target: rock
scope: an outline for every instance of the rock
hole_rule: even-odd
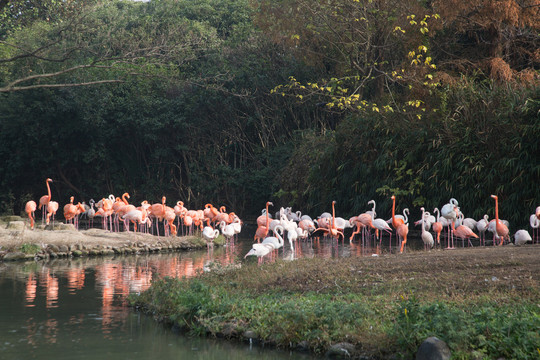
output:
[[[59,247],[53,244],[49,244],[47,247],[48,252],[51,253],[51,252],[56,253],[60,252],[60,251]]]
[[[247,339],[255,339],[257,338],[257,334],[255,332],[248,330],[243,333],[243,337]]]
[[[331,346],[327,352],[325,357],[336,358],[348,358],[353,357],[354,353],[355,355],[356,350],[354,345],[346,342],[341,342],[343,343],[338,343]]]
[[[10,252],[5,255],[3,259],[5,261],[14,261],[26,259],[26,254],[25,254],[21,252]]]
[[[19,221],[23,221],[23,218],[19,216],[12,215],[6,215],[8,216],[3,216],[2,215],[1,220],[5,222]]]
[[[60,245],[59,248],[59,252],[66,253],[70,252],[69,251],[69,247],[66,245]]]
[[[429,337],[423,342],[419,348],[416,356],[416,360],[449,360],[451,356],[450,350],[446,343],[436,337]]]
[[[60,230],[77,231],[77,230],[73,224],[67,224],[61,223],[55,226],[55,231],[56,229]]]
[[[7,229],[12,230],[20,230],[22,231],[25,227],[25,222],[23,221],[10,221],[7,226]]]
[[[83,254],[81,250],[73,250],[72,253],[73,256],[76,257],[81,257]]]

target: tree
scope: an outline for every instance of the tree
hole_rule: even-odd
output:
[[[538,34],[540,27],[540,0],[474,0],[468,1],[454,0],[450,1],[439,0],[433,2],[432,6],[435,12],[439,13],[444,21],[442,28],[438,31],[434,49],[445,70],[454,73],[472,73],[472,71],[482,70],[492,78],[505,82],[521,77],[530,80],[534,79],[533,71],[540,68],[540,41]]]
[[[133,75],[164,76],[163,71],[168,71],[168,77],[184,63],[196,58],[196,53],[213,42],[212,35],[202,33],[188,21],[168,22],[166,26],[158,25],[159,20],[150,13],[145,16],[139,16],[149,5],[140,3],[85,1],[67,1],[69,10],[63,10],[63,16],[56,15],[53,19],[46,15],[62,2],[50,0],[40,7],[35,4],[21,4],[3,7],[1,17],[11,21],[11,26],[4,28],[0,42],[0,92],[9,92],[40,88],[74,87],[107,83],[118,83]],[[20,6],[25,5],[26,12],[21,10]],[[22,11],[17,17],[12,14]]]
[[[310,0],[283,0],[279,2],[262,0],[259,24],[275,41],[286,43],[307,62],[317,65],[326,71],[326,76],[302,81],[292,76],[288,85],[277,87],[275,92],[284,95],[292,91],[301,100],[311,97],[317,97],[321,103],[333,111],[401,112],[407,115],[419,115],[424,103],[418,100],[418,89],[432,85],[431,73],[435,67],[431,61],[427,39],[429,30],[428,24],[438,18],[414,1],[378,0],[333,0],[325,2]]]

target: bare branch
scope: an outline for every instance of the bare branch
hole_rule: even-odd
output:
[[[110,80],[104,80],[85,82],[78,83],[48,84],[41,84],[25,86],[13,87],[9,87],[0,88],[0,93],[5,92],[3,93],[18,91],[34,89],[41,88],[50,88],[71,87],[75,87],[92,85],[108,83],[123,83],[125,80],[119,80],[114,79]]]

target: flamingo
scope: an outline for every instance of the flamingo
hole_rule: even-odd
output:
[[[303,218],[298,224],[298,228],[299,228],[309,233],[310,233],[315,230],[315,225],[313,221],[309,218]]]
[[[476,229],[477,221],[471,218],[462,218],[464,217],[462,213],[461,212],[462,221],[462,225],[464,225],[468,227],[472,230],[474,231]]]
[[[278,249],[284,246],[284,241],[282,235],[283,237],[284,228],[280,225],[276,226],[276,227],[273,232],[275,236],[266,237],[262,242],[260,245],[266,245],[269,244],[275,248],[273,249]],[[259,246],[259,244],[255,244],[252,246],[256,247]]]
[[[530,219],[530,225],[533,230],[533,236],[536,240],[538,243],[539,237],[538,230],[540,226],[540,222],[537,217],[536,214],[531,214]]]
[[[405,243],[406,244],[408,232],[408,226],[406,225],[404,220],[396,217],[395,214],[395,196],[393,195],[392,194],[391,198],[393,202],[392,211],[392,224],[396,230],[398,235],[401,239],[403,239],[401,244],[400,253],[403,253],[404,247]]]
[[[515,240],[515,245],[516,245],[520,246],[525,244],[529,241],[532,241],[531,235],[529,234],[527,230],[523,230],[523,229],[517,231],[514,236]]]
[[[292,252],[294,252],[294,242],[298,239],[299,235],[299,234],[297,230],[298,228],[293,229],[295,230],[289,231],[287,232],[287,236],[290,246]]]
[[[162,202],[160,203],[155,203],[150,206],[148,210],[149,213],[153,215],[156,219],[156,230],[158,238],[159,236],[159,221],[164,219],[165,215],[165,208],[166,198],[164,195],[162,198]]]
[[[426,214],[425,209],[424,207],[421,207],[422,215],[422,230],[421,237],[424,243],[424,248],[426,251],[432,248],[434,244],[434,240],[432,234],[428,231],[426,229],[425,223],[426,219],[425,214]]]
[[[270,253],[274,249],[272,245],[268,244],[260,244],[256,243],[258,244],[253,244],[253,248],[243,257],[246,258],[249,256],[256,256],[258,257],[258,261],[259,265],[262,261],[262,258]],[[255,245],[260,245],[258,246]]]
[[[340,234],[343,240],[344,236],[342,231],[339,231],[335,224],[335,208],[336,200],[332,201],[332,214],[330,226],[329,228],[319,228],[315,231],[320,230],[324,231],[325,235],[329,235],[333,238],[337,238],[339,241],[339,238]]]
[[[429,213],[430,212],[425,212],[425,218],[423,218],[415,222],[414,225],[417,226],[423,224],[426,230],[429,231],[432,225],[432,224],[436,222],[436,218]]]
[[[442,231],[443,227],[443,225],[440,220],[440,212],[438,208],[435,208],[434,211],[435,212],[437,213],[436,221],[432,224],[432,228],[435,232],[437,235],[437,244],[440,244],[440,235]]]
[[[376,234],[379,238],[379,245],[381,245],[382,241],[382,231],[385,231],[389,233],[391,238],[391,228],[387,222],[383,219],[379,218],[376,218],[372,220],[372,223],[374,227],[375,227],[378,234]]]
[[[495,232],[501,239],[499,246],[501,246],[505,238],[509,237],[509,231],[508,226],[499,220],[498,203],[498,196],[496,195],[491,195],[491,197],[495,199],[495,224],[496,222],[495,228]]]
[[[235,233],[236,237],[241,232],[242,228],[242,222],[241,220],[237,215],[231,224],[233,226]]]
[[[74,196],[70,196],[70,203],[64,205],[63,212],[66,223],[72,220],[74,225],[74,223],[73,219],[76,213],[77,209],[76,205],[73,204],[74,198]]]
[[[173,208],[167,207],[165,207],[164,220],[169,227],[168,229],[164,223],[164,229],[166,233],[166,236],[169,236],[171,233],[173,237],[177,234],[177,230],[175,224],[174,226],[174,221],[176,217],[176,215]]]
[[[50,222],[50,218],[52,215],[53,223],[53,230],[54,228],[54,218],[59,206],[58,202],[54,201],[51,200],[47,205],[47,212],[46,223],[48,226]]]
[[[441,209],[441,215],[448,220],[453,224],[456,220],[459,213],[458,202],[455,198],[451,198],[448,203],[444,205]],[[449,239],[448,237],[448,244],[447,249],[452,249],[454,248],[453,241],[453,234],[450,229],[450,223],[448,226]],[[450,239],[452,243],[452,246],[450,246]]]
[[[375,200],[371,200],[366,204],[373,204],[372,210],[366,211],[366,213],[370,214],[373,219],[375,219],[377,214],[376,213],[375,208],[376,210],[376,204]]]
[[[27,214],[30,220],[31,229],[34,229],[35,212],[37,205],[35,201],[31,200],[25,204],[25,211]]]
[[[93,226],[93,220],[95,216],[96,212],[94,208],[95,204],[95,200],[94,199],[90,199],[89,201],[90,207],[87,211],[87,216],[89,220],[88,228]]]
[[[454,224],[452,224],[453,230],[452,228],[452,233],[463,240],[463,242],[466,238],[468,241],[470,246],[472,247],[472,242],[471,244],[470,240],[471,237],[478,238],[478,235],[477,235],[468,227],[464,225],[459,225],[456,229]]]
[[[396,217],[395,212],[395,196],[393,195],[392,194],[391,198],[393,202],[392,209],[392,217],[391,221],[392,225],[396,230],[399,225],[404,224],[404,219],[402,219],[398,217]]]
[[[137,224],[145,224],[150,222],[150,220],[147,216],[146,210],[143,207],[141,210],[137,209],[131,210],[122,216],[122,218],[124,222],[131,221],[134,223],[134,227],[135,233],[137,230]],[[129,232],[129,226],[126,226],[127,231]]]
[[[401,239],[402,239],[400,253],[403,253],[404,249],[404,247],[407,241],[407,237],[409,229],[408,228],[408,224],[402,224],[398,226],[397,231],[398,234]]]
[[[485,233],[488,227],[489,222],[488,220],[489,218],[487,214],[485,214],[483,218],[477,221],[476,225],[476,229],[479,231],[480,237],[480,241],[482,242],[483,240],[483,245],[485,245]]]
[[[221,233],[225,236],[227,243],[232,239],[235,234],[236,233],[233,225],[232,224],[228,224],[224,221],[221,221],[220,223]]]
[[[357,231],[353,232],[350,238],[350,242],[358,232],[359,233],[360,229],[364,230],[363,231],[362,236],[363,243],[365,239],[365,232],[366,228],[369,232],[369,228],[376,229],[372,222],[373,218],[371,214],[371,213],[366,212],[361,214],[357,216],[355,222],[357,226]]]
[[[49,184],[51,182],[53,182],[53,180],[49,178],[46,178],[46,183],[48,194],[41,197],[39,201],[39,208],[42,212],[42,224],[44,219],[45,221],[45,213],[47,209],[47,206],[49,202],[52,198],[51,196],[51,192]]]
[[[264,239],[267,235],[269,230],[269,215],[268,208],[271,204],[273,207],[273,203],[269,201],[266,202],[265,215],[265,221],[264,225],[259,224],[259,220],[260,216],[257,220],[259,225],[256,231],[254,238],[254,240],[257,240],[257,242],[260,242],[260,239]]]
[[[207,219],[208,221],[208,225],[203,228],[202,235],[204,239],[205,239],[207,244],[207,248],[213,247],[213,241],[218,237],[220,233],[219,230],[212,228],[209,224],[209,219]]]

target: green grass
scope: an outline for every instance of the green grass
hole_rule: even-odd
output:
[[[30,243],[25,243],[20,246],[20,251],[26,254],[34,254],[38,253],[41,249],[41,248],[39,245]]]

